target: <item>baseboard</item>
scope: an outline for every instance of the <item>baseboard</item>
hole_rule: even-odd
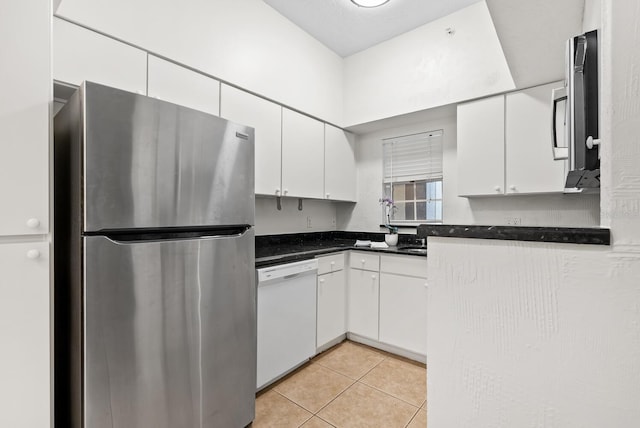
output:
[[[352,333],[347,333],[347,338],[352,341],[359,343],[397,355],[425,364],[426,364],[426,355],[421,354],[411,351],[395,346],[387,344]]]

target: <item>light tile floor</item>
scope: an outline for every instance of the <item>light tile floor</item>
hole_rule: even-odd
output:
[[[427,423],[426,406],[426,367],[422,364],[407,360],[354,342],[346,341],[315,357],[312,361],[258,395],[256,402],[256,418],[251,428],[295,428],[299,427],[310,428],[376,428],[425,428]]]

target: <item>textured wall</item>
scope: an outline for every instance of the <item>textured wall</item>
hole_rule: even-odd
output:
[[[612,246],[589,246],[443,238],[429,238],[428,358],[429,424],[430,428],[574,427],[587,428],[640,426],[640,239],[640,177],[637,172],[640,161],[640,66],[640,2],[610,0],[590,1],[586,5],[595,9],[585,12],[585,29],[593,28],[594,17],[602,17],[601,153],[602,162],[601,222],[612,229]]]
[[[609,247],[446,238],[429,238],[428,353],[428,404],[429,428],[502,428],[525,427],[556,428],[575,427],[588,428],[640,426],[640,263],[611,255]]]

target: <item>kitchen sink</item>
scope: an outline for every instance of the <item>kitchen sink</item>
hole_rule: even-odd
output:
[[[427,248],[423,246],[400,246],[402,247],[398,247],[398,251],[403,252],[413,253],[420,254],[427,254]]]

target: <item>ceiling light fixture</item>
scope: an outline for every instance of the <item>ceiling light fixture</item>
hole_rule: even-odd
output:
[[[390,0],[351,0],[354,4],[360,7],[367,8],[372,8],[380,6],[388,2]]]

